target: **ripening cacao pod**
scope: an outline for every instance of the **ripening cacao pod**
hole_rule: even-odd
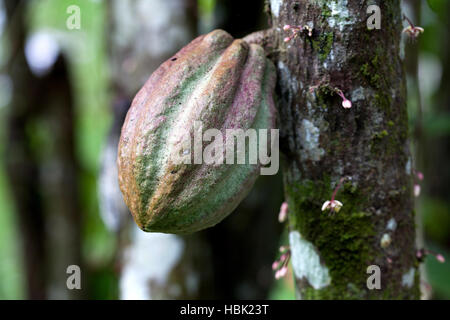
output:
[[[260,163],[252,164],[209,164],[192,162],[187,164],[173,160],[182,155],[191,153],[190,146],[196,129],[194,123],[201,121],[203,130],[215,128],[222,132],[226,129],[272,129],[275,125],[275,109],[272,95],[275,84],[275,67],[265,56],[264,50],[256,44],[248,44],[242,40],[234,40],[226,31],[216,30],[197,38],[160,66],[150,77],[134,99],[123,126],[118,150],[119,183],[126,203],[139,227],[145,231],[172,233],[191,233],[215,225],[231,213],[250,190],[259,174]]]

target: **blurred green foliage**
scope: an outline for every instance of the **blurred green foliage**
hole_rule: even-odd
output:
[[[449,213],[450,211],[449,203],[436,198],[425,197],[422,203],[421,210],[423,213],[422,217],[422,221],[424,226],[424,230],[427,235],[429,240],[438,243],[445,243],[449,237],[450,215]]]
[[[4,154],[3,143],[0,143],[0,299],[18,299],[24,296],[24,291],[23,286],[24,282],[23,271],[18,254],[21,250],[20,243],[20,237],[17,228],[17,222],[13,214],[13,210],[11,196],[8,191],[8,186],[4,173],[3,164]],[[1,124],[4,117],[4,113],[0,112],[0,130],[5,127]],[[3,129],[0,135],[0,141],[4,141]]]
[[[441,75],[445,68],[450,68],[444,64],[448,61],[445,54],[449,49],[448,41],[441,41],[448,38],[448,19],[447,14],[450,7],[448,0],[428,0],[422,2],[421,14],[422,20],[419,25],[425,29],[418,42],[419,50],[419,80],[421,89],[423,113],[423,135],[429,143],[433,143],[442,138],[450,136],[450,119],[449,106],[440,105],[442,96],[449,93],[442,92],[444,87],[441,82],[442,78],[438,78],[436,85],[430,85],[437,73]],[[423,192],[418,202],[418,212],[422,220],[426,248],[442,254],[446,259],[446,263],[440,263],[432,256],[427,257],[425,264],[426,274],[425,281],[429,282],[433,290],[433,299],[450,299],[450,252],[449,248],[450,242],[450,197],[440,198],[428,192],[427,184],[430,183],[425,175]],[[418,119],[417,106],[417,95],[413,92],[409,92],[408,109],[412,128]],[[427,155],[422,156],[427,159],[424,166],[437,166],[446,161],[432,159]],[[427,167],[415,169],[427,171]]]
[[[441,17],[444,17],[447,7],[446,8],[447,4],[446,2],[449,0],[427,0],[428,6],[437,14]]]
[[[443,299],[447,300],[450,299],[450,251],[442,245],[437,245],[434,243],[428,243],[427,245],[428,249],[441,253],[444,257],[447,263],[441,263],[437,261],[434,257],[428,256],[425,262],[425,266],[427,271],[427,282],[431,285],[433,292],[433,299]]]
[[[214,10],[216,4],[216,0],[198,0],[198,6],[199,14],[201,15],[205,15],[212,14]]]

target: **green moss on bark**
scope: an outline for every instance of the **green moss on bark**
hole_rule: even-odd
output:
[[[286,190],[290,211],[290,227],[300,232],[302,236],[316,247],[324,264],[329,270],[332,281],[331,289],[337,291],[330,294],[330,298],[339,292],[345,295],[349,290],[349,284],[353,285],[353,289],[358,292],[357,296],[364,295],[367,290],[366,285],[366,268],[373,263],[376,253],[373,249],[373,237],[375,233],[370,217],[371,213],[363,211],[367,198],[350,183],[344,184],[343,188],[336,196],[336,200],[341,201],[344,205],[339,212],[321,211],[322,203],[331,198],[332,190],[329,177],[325,177],[320,181],[311,181],[307,180],[294,185],[287,185]],[[307,290],[300,294],[315,295],[314,290]],[[354,297],[356,292],[349,292],[348,297]],[[330,289],[325,288],[318,291],[325,292]]]
[[[326,60],[330,53],[333,45],[333,42],[334,36],[332,32],[324,32],[320,34],[316,40],[312,40],[312,44],[314,49],[318,52],[319,59],[322,63]]]

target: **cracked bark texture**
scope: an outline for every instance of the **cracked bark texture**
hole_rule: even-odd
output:
[[[278,85],[280,125],[280,147],[284,157],[284,172],[285,191],[289,207],[290,237],[297,298],[306,299],[419,299],[419,279],[418,264],[415,257],[415,230],[412,191],[411,161],[408,145],[408,132],[405,79],[400,45],[402,26],[400,1],[320,0],[270,0],[269,4],[277,49],[272,55],[278,70]],[[341,177],[349,177],[335,197],[344,204],[338,213],[321,212],[321,205],[328,200]],[[379,5],[382,14],[381,30],[368,30],[366,8],[372,4]],[[287,44],[282,41],[289,34],[282,29],[287,24],[313,27],[311,38],[305,32]],[[378,265],[381,271],[381,290],[368,290],[367,285],[369,265]],[[338,87],[353,104],[351,109],[342,109],[340,97],[334,91]]]

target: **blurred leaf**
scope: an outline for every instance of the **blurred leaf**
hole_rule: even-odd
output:
[[[435,198],[425,197],[424,196],[422,204],[422,219],[425,232],[428,238],[441,243],[445,243],[446,240],[450,238],[450,207],[447,203]]]
[[[106,266],[103,268],[101,268],[91,273],[88,280],[89,294],[89,298],[96,300],[110,300],[119,298],[118,276],[117,272],[114,271],[112,266]]]
[[[19,299],[23,298],[23,277],[24,274],[21,265],[21,251],[19,239],[19,230],[17,230],[17,223],[15,218],[11,200],[7,191],[7,185],[3,170],[3,164],[0,156],[0,299]]]
[[[277,283],[275,287],[270,294],[269,299],[272,300],[295,300],[295,294],[293,288],[287,285],[285,281],[281,281]]]
[[[205,15],[210,14],[213,12],[216,2],[216,0],[199,0],[198,3],[198,10],[200,11],[201,15]]]
[[[446,21],[446,19],[448,0],[427,0],[428,5],[439,17],[441,19]]]
[[[426,267],[428,280],[433,289],[433,298],[438,299],[450,299],[450,262],[449,264],[450,256],[450,252],[444,250],[444,248],[440,247],[433,243],[429,243],[428,248],[443,255],[447,261],[444,263],[440,263],[431,255],[426,258],[425,265]]]
[[[427,2],[429,6],[434,12],[439,13],[439,10],[443,9],[445,6],[445,1],[449,1],[447,0],[427,0]]]
[[[22,299],[24,296],[24,274],[21,263],[21,246],[18,226],[6,175],[4,170],[5,166],[3,159],[5,159],[4,147],[4,143],[0,143],[0,300],[7,299]],[[5,142],[5,114],[0,108],[0,142]]]
[[[450,114],[444,114],[442,113],[438,114],[434,114],[428,113],[424,118],[424,125],[427,136],[431,137],[435,137],[447,135],[450,135]]]
[[[274,286],[270,293],[269,298],[271,300],[295,300],[294,280],[293,279],[291,269],[285,277],[281,279],[276,281]]]

